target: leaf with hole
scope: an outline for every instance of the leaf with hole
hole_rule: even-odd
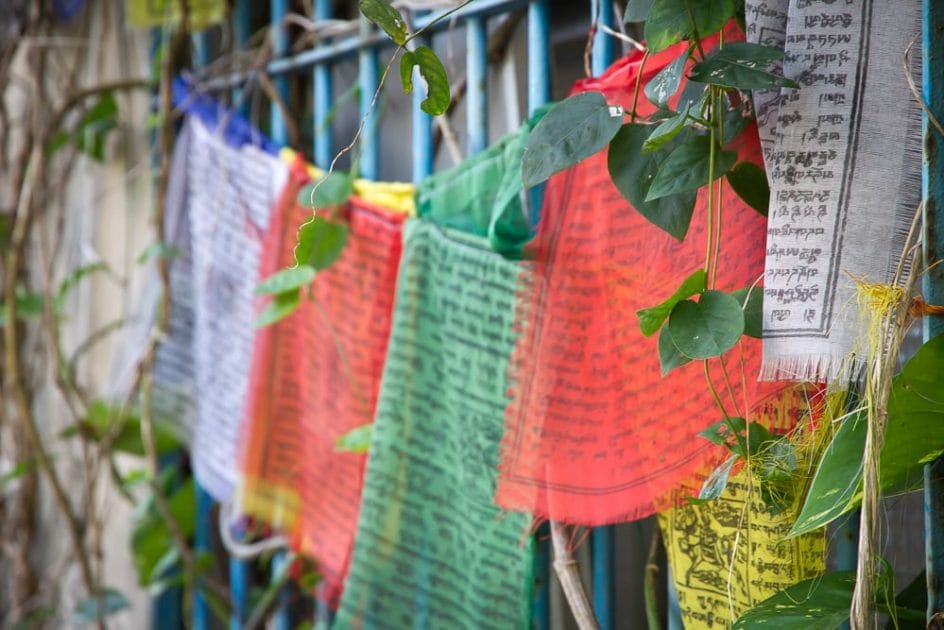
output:
[[[259,295],[273,295],[282,293],[309,285],[313,282],[316,276],[316,272],[314,268],[306,265],[288,269],[283,269],[271,275],[256,287],[255,293]]]
[[[669,317],[668,326],[675,345],[682,354],[693,359],[704,359],[719,356],[735,345],[742,335],[744,327],[744,317],[739,303],[731,296],[719,291],[710,290],[702,293],[699,301],[684,300],[675,305]]]
[[[689,134],[684,131],[659,150],[651,153],[642,153],[642,147],[651,132],[651,126],[633,123],[623,126],[610,143],[608,155],[608,170],[614,184],[624,198],[649,221],[678,240],[684,240],[693,214],[696,195],[695,191],[662,197],[651,202],[646,199],[654,177],[674,147]]]
[[[767,68],[784,54],[779,50],[771,47],[745,42],[733,42],[709,54],[705,59],[692,67],[689,77],[692,81],[741,90],[766,89],[780,87],[799,88],[796,82],[771,72]]]
[[[357,427],[338,437],[335,443],[335,450],[344,452],[361,453],[366,453],[369,449],[373,426],[372,422]]]
[[[658,351],[660,363],[660,370],[663,377],[667,375],[670,371],[688,363],[692,360],[681,354],[675,346],[670,333],[665,326],[660,331],[658,342]]]
[[[320,216],[315,216],[300,227],[295,252],[295,259],[298,264],[310,266],[316,270],[321,270],[330,266],[342,253],[348,237],[349,229],[346,223],[335,221],[331,221]]]
[[[425,81],[427,88],[427,96],[420,104],[421,109],[428,114],[434,116],[444,114],[448,108],[451,98],[448,76],[442,63],[433,50],[426,46],[419,46],[413,51],[405,51],[400,60],[400,75],[404,92],[408,94],[412,93],[413,89],[412,70],[415,65],[418,69],[420,74]]]
[[[407,40],[407,25],[399,11],[383,0],[360,0],[359,7],[361,14],[374,24],[382,29],[398,45],[404,45]]]
[[[522,180],[525,187],[532,187],[544,181],[555,173],[570,167],[603,149],[622,127],[623,115],[622,107],[609,105],[600,92],[584,92],[570,97],[553,106],[535,126],[529,136],[522,160]]]
[[[299,288],[275,295],[253,324],[257,328],[264,327],[275,323],[287,317],[295,311],[300,304],[301,297]]]
[[[754,285],[756,286],[743,288],[736,291],[731,294],[738,302],[742,307],[745,322],[744,331],[745,335],[758,339],[762,338],[763,326],[763,287],[758,285]]]
[[[649,101],[659,107],[667,107],[668,100],[678,91],[688,56],[687,52],[681,54],[674,60],[668,64],[646,83],[644,92]]]
[[[729,184],[738,196],[752,208],[764,216],[768,216],[770,190],[765,170],[750,162],[739,162],[726,175]]]
[[[301,189],[297,196],[298,204],[307,208],[316,209],[337,207],[345,203],[353,193],[354,177],[350,173],[335,171],[316,182],[310,183]]]
[[[677,303],[705,290],[706,282],[706,275],[704,269],[698,269],[687,277],[672,295],[656,306],[637,311],[641,331],[647,337],[658,331]]]
[[[631,23],[642,22],[646,20],[647,15],[654,0],[629,0],[626,6],[623,18],[624,23]]]
[[[708,136],[694,136],[675,148],[662,163],[651,184],[646,200],[651,201],[667,196],[695,190],[709,183],[709,178],[712,153],[712,142]],[[737,159],[737,151],[722,150],[715,143],[714,158],[715,162],[713,174],[714,180],[723,175],[733,166]]]

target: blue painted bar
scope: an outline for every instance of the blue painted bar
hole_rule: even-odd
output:
[[[592,50],[592,71],[595,76],[599,76],[614,61],[617,56],[616,44],[617,40],[613,37],[604,33],[598,28],[595,34]],[[614,28],[616,24],[616,18],[612,3],[607,0],[594,0],[592,6],[599,11],[598,24]]]
[[[289,0],[271,0],[270,9],[270,26],[273,32],[273,51],[276,57],[282,57],[288,53],[289,47],[288,34],[282,20],[289,11]],[[278,144],[283,145],[287,143],[287,130],[284,118],[278,106],[272,102],[270,117],[270,137]],[[285,102],[289,94],[288,79],[284,76],[274,76],[273,83],[276,91]]]
[[[279,599],[279,605],[272,617],[271,626],[274,630],[292,630],[292,622],[286,594],[284,591]],[[277,579],[285,571],[285,566],[289,561],[288,555],[284,552],[279,552],[273,557],[271,571],[271,575],[273,580]]]
[[[488,92],[487,25],[486,19],[479,15],[471,15],[466,19],[467,39],[467,76],[466,109],[468,142],[467,147],[467,154],[471,156],[476,154],[488,147],[488,107],[487,96]]]
[[[613,629],[614,611],[614,569],[614,550],[613,546],[614,534],[614,526],[596,527],[593,532],[593,599],[594,611],[602,630],[609,630]],[[617,51],[614,38],[598,29],[595,34],[592,49],[592,71],[595,77],[601,75],[615,60]],[[597,21],[611,27],[615,25],[614,11],[610,2],[603,0],[598,0],[591,3],[595,10],[602,10]]]
[[[229,573],[230,593],[233,607],[230,622],[230,630],[240,630],[250,614],[249,603],[250,567],[249,562],[230,557],[229,564]],[[242,537],[242,531],[236,531],[237,537]],[[236,528],[240,530],[244,528]]]
[[[235,48],[240,49],[246,45],[251,34],[250,11],[249,0],[236,0],[233,17],[233,29]],[[236,87],[233,92],[232,98],[235,105],[240,114],[244,116],[248,115],[248,104],[244,102],[244,97],[242,87]]]
[[[425,99],[425,92],[420,86],[418,70],[414,69],[414,89],[412,97],[412,145],[413,149],[412,180],[415,184],[419,184],[422,180],[433,172],[434,160],[432,134],[432,117],[421,109],[420,103]],[[432,47],[432,37],[422,37],[417,40],[417,45],[424,45]],[[421,19],[429,13],[424,11],[417,13],[417,18]]]
[[[207,31],[202,31],[192,36],[194,53],[193,65],[198,68],[207,65],[211,58],[209,37]]]
[[[379,60],[377,47],[368,47],[360,50],[359,55],[360,116],[366,118],[361,136],[360,147],[360,175],[367,179],[376,180],[379,175],[379,151],[378,116],[377,107],[371,108],[371,104],[379,83]],[[360,18],[361,35],[366,36],[374,30],[372,26],[364,17]]]
[[[668,590],[667,588],[668,604],[667,626],[668,630],[684,630],[678,598],[678,594],[675,585],[671,572],[671,568],[668,568],[667,573]]]
[[[213,526],[212,521],[212,511],[214,504],[214,498],[197,483],[196,489],[197,503],[197,512],[194,547],[196,553],[211,552]],[[193,630],[209,630],[211,626],[211,612],[205,599],[202,595],[200,589],[196,589],[194,594],[193,617]]]
[[[314,66],[313,72],[314,160],[318,166],[327,169],[333,157],[334,147],[334,137],[332,125],[326,123],[333,101],[332,66],[327,63],[321,63]],[[331,19],[332,0],[315,0],[314,13],[316,21]]]
[[[928,621],[936,614],[944,613],[944,458],[925,467],[925,535],[928,596]],[[944,207],[944,160],[941,156],[941,144],[944,140],[925,115],[924,126],[924,159],[923,178],[925,234],[925,260],[930,263],[944,258],[943,213],[939,205]],[[932,113],[938,121],[944,120],[944,48],[941,44],[944,31],[944,4],[936,0],[923,0],[922,65],[924,99]],[[930,268],[922,277],[924,297],[931,304],[944,304],[944,266],[937,265]],[[925,340],[944,332],[944,321],[939,317],[925,317],[923,321]]]
[[[356,53],[364,47],[390,47],[394,45],[384,33],[373,32],[367,36],[348,37],[331,44],[307,50],[292,56],[274,60],[267,65],[266,70],[271,77],[289,73],[306,71],[318,63],[329,61],[335,61]],[[416,20],[415,26],[417,30],[429,25],[428,33],[446,30],[457,20],[461,20],[471,15],[486,17],[527,7],[529,0],[476,0],[467,6],[451,15],[448,19],[432,23],[442,12],[438,12]],[[239,72],[209,80],[201,84],[202,89],[210,91],[228,89],[246,79],[249,73]]]
[[[548,102],[551,96],[550,73],[550,50],[549,43],[550,21],[549,4],[547,0],[539,0],[528,4],[528,114],[532,114],[540,107]],[[535,625],[538,630],[548,630],[550,626],[550,590],[551,572],[550,530],[545,522],[538,531],[535,542],[536,547],[535,568],[537,587],[534,608],[534,617]],[[537,223],[543,201],[545,186],[542,184],[529,190],[530,213],[532,226]]]
[[[539,0],[529,4],[528,11],[528,111],[530,115],[551,99],[550,54],[549,38],[550,26],[550,13],[548,0]],[[529,191],[529,208],[531,225],[538,225],[546,185],[543,182]]]

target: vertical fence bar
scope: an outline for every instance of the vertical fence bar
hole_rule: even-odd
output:
[[[197,553],[206,552],[211,552],[212,512],[215,499],[197,483],[196,487],[197,503],[197,512],[194,547]],[[199,587],[195,589],[193,611],[193,629],[198,630],[208,630],[211,626],[211,617],[208,604]]]
[[[530,3],[528,9],[528,110],[529,116],[551,99],[550,68],[550,50],[549,41],[550,23],[549,4],[547,0],[537,0]],[[534,608],[535,627],[539,630],[548,630],[550,626],[550,556],[549,529],[545,523],[537,532],[535,543],[536,547],[535,568],[537,587]],[[537,222],[544,197],[544,184],[528,190],[532,225]]]
[[[378,52],[376,47],[367,47],[360,50],[359,58],[360,114],[362,119],[366,117],[360,143],[360,173],[364,178],[374,180],[379,177],[379,153],[378,114],[376,109],[371,110],[371,104],[379,83],[378,66]],[[361,16],[360,21],[361,35],[365,36],[371,32],[372,28],[369,22]]]
[[[232,602],[232,611],[229,624],[231,630],[241,630],[249,614],[249,597],[250,571],[249,562],[231,557],[229,561],[229,572],[230,594]],[[238,538],[243,536],[245,528],[241,525],[233,529]],[[231,523],[224,523],[223,526],[230,527]]]
[[[412,100],[412,142],[413,152],[412,181],[418,185],[424,178],[432,173],[434,160],[432,136],[432,117],[421,109],[421,103],[425,97],[422,89],[414,89]],[[416,43],[432,47],[432,36],[427,36]],[[414,85],[418,85],[418,70],[414,69]],[[416,17],[422,17],[426,12],[418,13]]]
[[[314,159],[316,164],[322,168],[327,169],[333,156],[334,139],[332,126],[327,120],[332,107],[333,95],[332,68],[330,64],[324,63],[315,65],[313,71],[313,111],[314,133]],[[316,0],[314,8],[315,21],[326,20],[331,18],[332,5],[331,0]]]
[[[612,525],[594,529],[592,544],[593,560],[593,598],[594,608],[601,630],[609,630],[613,629],[614,611],[614,539],[615,529]],[[595,77],[601,75],[616,58],[615,40],[597,27],[592,48],[592,70]],[[598,0],[595,4],[597,12],[596,19],[599,24],[611,27],[615,26],[614,8],[607,0]]]
[[[927,615],[929,623],[934,616],[944,613],[944,458],[925,467],[925,532],[928,603]],[[925,235],[925,261],[932,263],[944,258],[944,226],[941,221],[942,211],[937,208],[944,200],[944,161],[941,156],[941,143],[944,139],[924,115],[924,157],[923,172]],[[944,33],[944,5],[936,0],[923,0],[922,63],[923,97],[931,112],[938,121],[944,120],[944,48],[941,44]],[[924,296],[930,303],[937,304],[944,302],[944,267],[939,265],[929,268],[923,277]],[[944,331],[944,323],[940,318],[924,317],[924,332],[926,340]]]
[[[288,35],[283,19],[289,10],[289,0],[270,0],[270,26],[273,36],[273,48],[276,58],[287,54],[289,46]],[[288,142],[286,122],[282,112],[276,103],[272,103],[270,115],[270,137],[277,146],[285,146]],[[291,626],[290,612],[285,604],[285,593],[280,594],[280,606],[272,618],[272,626],[277,630],[289,630]],[[288,78],[283,75],[274,78],[274,84],[276,91],[287,105],[288,99]],[[286,560],[284,552],[277,552],[273,558],[270,573],[273,578],[278,575],[280,564]]]
[[[289,0],[271,0],[270,9],[270,27],[272,31],[274,56],[279,57],[286,55],[289,47],[288,33],[282,19],[289,11]],[[272,103],[270,117],[270,136],[277,145],[284,145],[287,141],[287,131],[285,119],[276,103]],[[280,75],[273,78],[273,83],[277,93],[283,102],[287,102],[288,92],[288,78],[284,75]]]
[[[251,26],[249,0],[236,0],[233,16],[233,30],[235,49],[238,50],[246,46],[250,36]],[[245,96],[242,88],[238,87],[233,90],[232,96],[234,105],[239,113],[245,116],[248,114],[248,105],[244,100]]]
[[[615,529],[612,525],[594,528],[592,542],[593,607],[601,630],[612,630],[614,619],[614,537]],[[601,75],[616,58],[615,40],[598,28],[595,32],[592,49],[592,71],[595,77]],[[598,12],[595,18],[599,24],[611,27],[615,25],[614,10],[609,0],[592,0],[591,5]]]
[[[467,153],[471,156],[485,149],[488,144],[488,114],[487,91],[488,70],[487,47],[487,21],[482,15],[471,15],[466,19],[467,39],[467,92],[466,96],[467,106],[466,114],[467,118],[468,140]]]

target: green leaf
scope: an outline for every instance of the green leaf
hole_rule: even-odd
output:
[[[690,36],[697,29],[699,37],[705,37],[720,30],[735,13],[735,0],[655,0],[647,15],[644,33],[647,46],[652,53],[658,52]],[[694,15],[694,25],[691,19]]]
[[[28,474],[35,470],[38,465],[38,461],[34,456],[25,460],[19,462],[7,472],[0,476],[0,490],[2,490],[7,484]]]
[[[552,107],[531,131],[522,159],[522,180],[525,187],[532,187],[544,181],[555,173],[574,165],[604,148],[620,129],[623,119],[623,107],[608,105],[602,93],[596,92],[586,92],[569,97]]]
[[[683,130],[688,117],[688,106],[683,111],[675,116],[664,121],[656,127],[643,144],[643,151],[648,152],[652,152],[659,149],[674,138]]]
[[[132,554],[140,585],[146,585],[164,576],[158,575],[155,570],[175,544],[165,522],[158,512],[153,494],[149,493],[135,509],[131,543]],[[168,503],[169,510],[178,527],[185,538],[192,536],[196,528],[196,490],[192,477],[180,482],[175,469],[165,467],[161,472],[160,485],[169,496]]]
[[[711,53],[702,61],[694,65],[688,77],[692,81],[741,90],[764,89],[778,87],[799,88],[796,82],[766,70],[771,64],[782,56],[782,51],[762,45],[745,42],[733,42]]]
[[[768,443],[755,461],[757,472],[761,480],[772,482],[792,480],[798,465],[798,459],[795,447],[786,439],[778,439]]]
[[[844,571],[830,573],[800,582],[775,594],[740,616],[733,626],[734,630],[774,629],[781,630],[833,630],[848,618],[855,582],[855,571]]]
[[[709,183],[711,156],[711,139],[706,136],[694,136],[673,150],[660,166],[651,184],[645,200],[650,201],[671,195],[696,190]],[[716,146],[714,154],[715,159],[714,178],[722,176],[733,166],[737,159],[737,151],[723,150]]]
[[[295,259],[298,264],[310,266],[316,270],[321,270],[330,266],[341,254],[348,238],[349,228],[344,222],[332,221],[320,216],[315,216],[300,227],[295,252]]]
[[[667,327],[663,327],[660,332],[658,343],[658,349],[661,373],[663,377],[672,370],[691,361],[691,359],[682,355],[675,346]]]
[[[399,11],[382,0],[359,0],[359,10],[368,20],[382,29],[398,45],[404,45],[407,40],[407,25]]]
[[[633,23],[645,21],[648,13],[653,3],[653,0],[629,0],[626,7],[623,18],[624,23]]]
[[[103,271],[109,271],[110,267],[103,261],[83,265],[73,270],[59,285],[54,302],[55,313],[62,314],[65,304],[65,300],[68,294],[82,279],[91,274]]]
[[[684,300],[675,305],[669,317],[668,326],[675,345],[682,354],[693,359],[705,359],[721,355],[736,344],[744,330],[744,317],[739,303],[731,296],[721,292],[711,290],[703,292],[699,301]]]
[[[739,106],[725,110],[722,117],[723,131],[723,143],[727,145],[734,140],[746,129],[748,124],[755,119],[752,114],[745,115],[745,113]]]
[[[723,492],[727,484],[733,466],[738,459],[738,455],[731,455],[718,467],[711,472],[700,490],[697,502],[707,501],[717,499]]]
[[[677,303],[705,290],[706,282],[706,275],[704,269],[698,269],[687,277],[673,294],[664,301],[656,306],[637,311],[641,331],[647,337],[658,331]]]
[[[180,255],[181,251],[178,247],[164,243],[152,243],[143,250],[136,258],[137,264],[143,264],[152,258],[165,258],[169,259]]]
[[[337,207],[345,203],[353,193],[354,179],[353,175],[349,173],[334,171],[317,182],[312,182],[301,189],[297,196],[297,201],[302,207],[316,209]]]
[[[84,439],[100,442],[120,423],[121,427],[113,438],[111,450],[141,457],[146,455],[141,435],[141,422],[139,413],[133,411],[122,419],[121,409],[99,399],[90,404],[84,418],[74,425],[68,427],[58,435],[64,439],[80,436]],[[172,431],[164,423],[155,421],[153,425],[155,445],[158,456],[180,448],[180,443]]]
[[[281,270],[271,275],[256,287],[255,293],[259,295],[273,295],[282,293],[309,285],[314,281],[316,274],[316,270],[309,266],[303,265],[298,267]]]
[[[335,450],[339,451],[357,453],[366,453],[369,449],[373,427],[373,423],[369,423],[354,428],[336,439]]]
[[[420,74],[426,82],[427,90],[427,96],[420,104],[421,109],[429,115],[436,116],[443,114],[447,111],[451,98],[448,76],[442,63],[433,50],[426,46],[419,46],[413,51],[406,51],[400,59],[400,74],[404,92],[408,94],[413,92],[412,69],[414,65],[418,67]]]
[[[750,162],[741,162],[737,164],[726,175],[729,184],[742,200],[766,218],[768,214],[770,195],[770,190],[766,174],[764,169]]]
[[[689,227],[694,208],[696,193],[692,191],[663,197],[652,201],[647,200],[651,184],[656,174],[669,155],[672,147],[688,134],[683,132],[661,149],[652,153],[642,153],[642,147],[652,129],[648,126],[632,123],[623,126],[610,143],[608,155],[608,170],[614,184],[624,198],[649,221],[680,241],[684,240]]]
[[[754,338],[762,339],[763,323],[763,287],[759,286],[741,288],[731,294],[738,302],[742,307],[744,314],[744,334]]]
[[[802,508],[788,535],[790,537],[802,534],[823,526],[854,507],[853,499],[858,495],[862,472],[862,460],[866,436],[867,424],[864,413],[860,411],[846,417],[841,423],[835,435],[821,457]]]
[[[114,589],[105,587],[101,589],[98,595],[80,601],[76,608],[73,618],[74,622],[80,624],[88,624],[97,623],[99,616],[103,618],[122,610],[130,608],[130,604],[122,593]]]
[[[678,91],[686,62],[689,54],[685,52],[680,55],[656,74],[644,87],[644,92],[649,101],[661,108],[667,107],[668,100]],[[678,111],[682,111],[681,104]]]
[[[256,328],[264,327],[275,323],[287,317],[297,309],[301,302],[300,289],[296,289],[275,295],[273,299],[266,307],[259,316],[254,324]]]

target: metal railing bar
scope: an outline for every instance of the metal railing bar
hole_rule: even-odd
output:
[[[267,64],[266,71],[270,76],[277,76],[289,73],[307,71],[316,64],[335,61],[357,53],[362,49],[374,47],[378,49],[391,47],[394,45],[384,33],[372,32],[370,34],[347,37],[335,42],[320,45],[291,56],[277,58]],[[429,26],[429,33],[447,30],[457,21],[467,20],[471,16],[479,16],[483,18],[523,8],[529,4],[528,0],[477,0],[468,6],[458,11],[447,19],[433,24],[433,20],[443,12],[419,17],[415,21],[415,29]],[[253,71],[241,71],[219,77],[209,78],[201,84],[201,88],[208,91],[218,91],[232,88],[251,79]]]

